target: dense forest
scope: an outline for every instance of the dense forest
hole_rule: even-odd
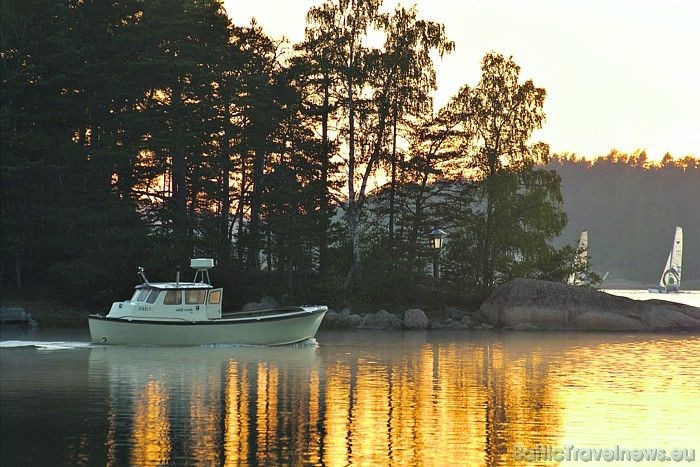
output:
[[[582,230],[589,230],[589,252],[594,269],[601,274],[611,273],[603,286],[635,286],[656,284],[659,280],[672,242],[675,226],[680,226],[684,229],[683,272],[684,288],[700,288],[700,181],[700,160],[692,157],[674,159],[668,154],[658,163],[650,163],[644,151],[627,154],[612,150],[607,156],[589,161],[566,153],[553,158],[548,167],[555,170],[562,177],[562,193],[569,222],[558,242],[574,242]]]
[[[136,266],[143,266],[152,280],[168,280],[193,257],[216,257],[212,279],[227,288],[224,307],[231,308],[267,293],[284,302],[378,305],[390,309],[480,300],[497,284],[516,276],[563,280],[572,273],[574,250],[569,245],[552,246],[567,224],[559,172],[566,178],[566,161],[549,166],[549,146],[529,140],[533,131],[543,126],[545,90],[521,78],[515,60],[492,51],[483,57],[480,81],[464,85],[443,109],[433,110],[432,95],[436,86],[434,60],[454,50],[442,24],[424,20],[415,8],[383,9],[380,0],[328,0],[308,10],[305,40],[296,44],[270,39],[258,25],[233,25],[218,0],[2,1],[2,88],[0,117],[2,133],[2,283],[4,295],[48,298],[86,305],[104,304],[125,297],[136,280]],[[428,233],[439,226],[450,234],[440,255],[441,277],[432,277],[430,266],[436,258]]]

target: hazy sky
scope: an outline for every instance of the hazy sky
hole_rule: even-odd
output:
[[[549,143],[554,151],[568,151],[589,156],[605,154],[614,147],[624,151],[645,147],[650,158],[659,160],[667,150],[677,157],[689,154],[700,156],[700,1],[696,0],[537,0],[531,1],[519,0],[417,0],[419,17],[444,22],[449,39],[455,40],[456,50],[436,64],[438,76],[438,89],[435,95],[436,106],[441,106],[465,83],[476,84],[480,74],[480,60],[486,52],[493,50],[512,56],[522,69],[520,76],[547,90],[545,127],[534,137]],[[321,0],[225,0],[226,9],[236,24],[248,24],[253,17],[273,37],[285,37],[294,42],[303,39],[306,11]],[[394,1],[385,3],[385,8],[393,8]]]

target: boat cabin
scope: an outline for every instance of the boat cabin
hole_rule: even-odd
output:
[[[214,288],[209,281],[208,269],[213,268],[213,259],[205,258],[191,259],[191,265],[196,271],[195,276],[192,282],[181,282],[177,272],[176,282],[149,283],[140,267],[139,274],[143,281],[136,289],[130,300],[113,303],[107,317],[141,320],[168,320],[203,321],[221,318],[222,288]]]

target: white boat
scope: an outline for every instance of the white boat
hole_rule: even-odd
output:
[[[589,259],[588,254],[588,234],[585,229],[580,235],[577,251],[574,261],[574,266],[578,269],[585,270],[587,267]],[[578,286],[584,284],[585,272],[574,272],[569,276],[568,284]]]
[[[682,228],[677,226],[675,232],[673,245],[670,251],[662,274],[658,286],[649,289],[648,291],[654,293],[662,293],[675,292],[679,291],[681,282],[682,260],[683,238]]]
[[[188,346],[214,344],[281,345],[300,342],[314,337],[327,310],[327,306],[309,306],[285,307],[233,313],[222,313],[223,290],[210,285],[208,270],[214,266],[213,258],[191,259],[191,267],[197,271],[192,282],[180,282],[178,273],[175,282],[149,283],[140,267],[139,274],[143,283],[137,286],[134,294],[130,300],[113,303],[107,316],[95,314],[89,316],[88,320],[91,338],[94,343],[178,346]]]

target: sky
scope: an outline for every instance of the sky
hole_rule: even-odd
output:
[[[435,94],[435,106],[440,107],[465,84],[476,85],[480,75],[480,59],[491,50],[512,57],[521,67],[521,79],[532,79],[535,85],[548,91],[545,106],[548,121],[532,138],[549,143],[553,152],[569,151],[588,158],[606,154],[613,148],[628,152],[645,148],[650,159],[659,160],[668,150],[675,158],[691,154],[700,157],[700,0],[530,0],[416,0],[402,3],[407,6],[416,4],[420,17],[445,23],[447,36],[455,42],[455,51],[436,63],[438,89]],[[296,42],[303,39],[306,11],[321,0],[225,0],[226,9],[235,24],[246,25],[254,18],[270,36]],[[385,10],[393,9],[396,1],[385,1]]]

